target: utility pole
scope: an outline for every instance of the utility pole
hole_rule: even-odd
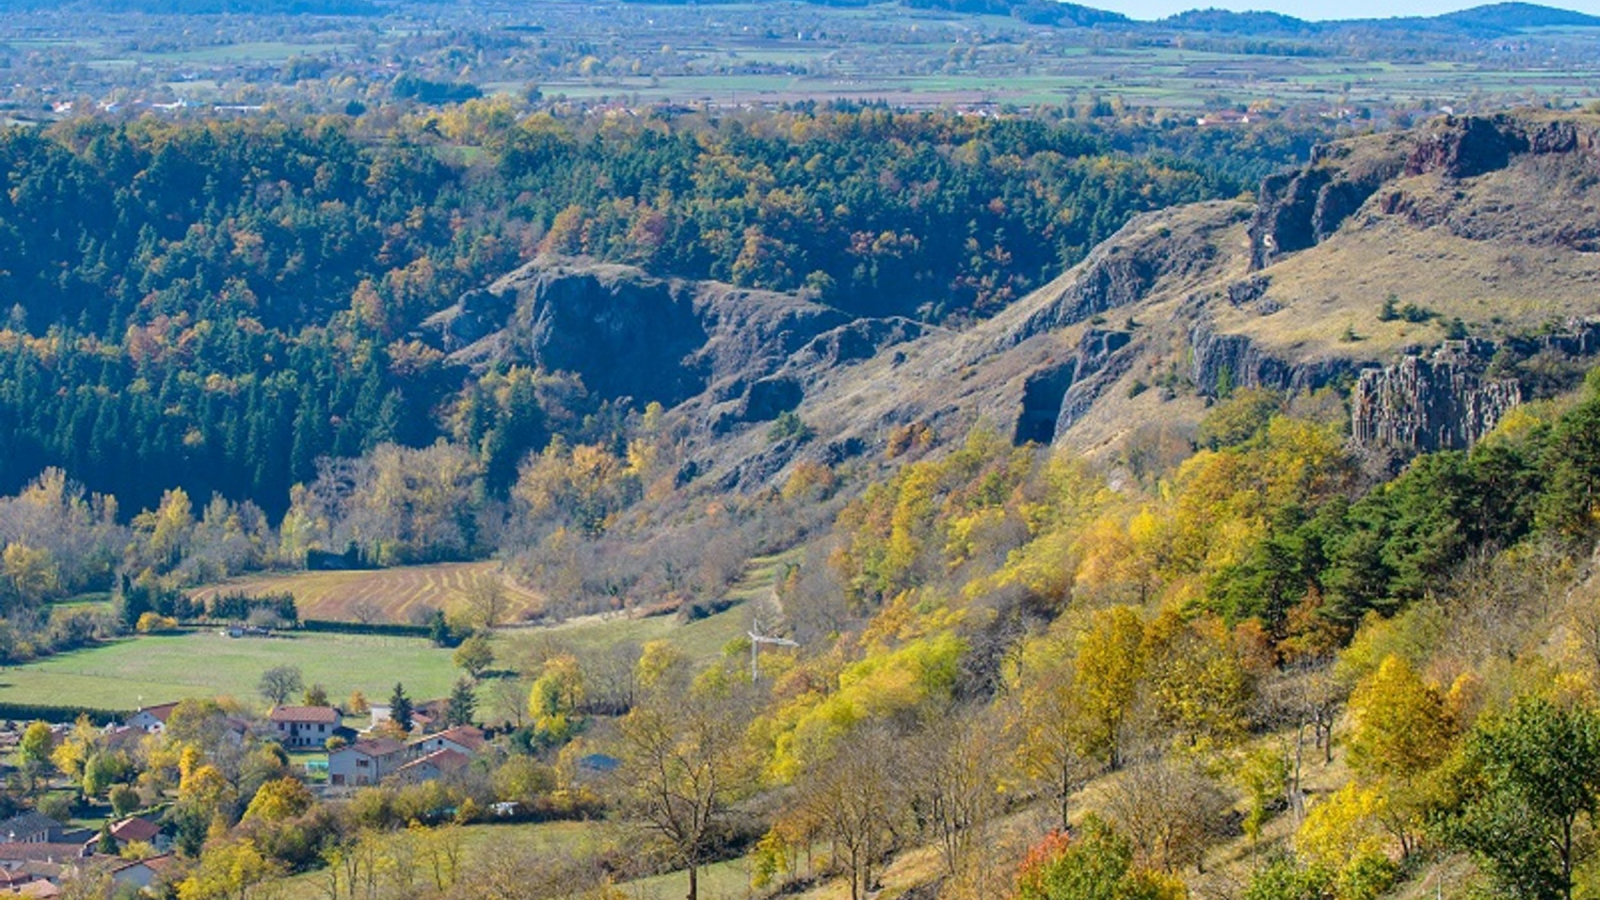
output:
[[[799,647],[798,642],[785,638],[767,636],[760,634],[759,623],[754,623],[747,633],[751,641],[751,656],[752,680],[753,684],[759,681],[759,647],[763,644],[790,647]]]

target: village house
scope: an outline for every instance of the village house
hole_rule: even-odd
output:
[[[88,857],[91,852],[84,843],[38,842],[0,842],[0,868],[11,869],[18,869],[29,863],[48,863],[75,864]]]
[[[153,887],[173,862],[173,858],[170,854],[141,860],[121,862],[109,869],[109,874],[114,885],[119,889],[132,889],[145,892]]]
[[[112,824],[108,831],[119,844],[124,846],[133,842],[144,843],[164,852],[170,845],[171,839],[166,836],[155,822],[140,816],[131,816]],[[97,834],[93,840],[98,840]]]
[[[135,728],[151,734],[158,734],[165,731],[167,721],[178,703],[172,702],[148,707],[141,707],[136,713],[129,717],[126,723],[129,727]]]
[[[468,755],[453,749],[446,748],[434,751],[404,764],[394,770],[392,776],[395,780],[411,783],[418,783],[436,780],[468,765],[471,759]]]
[[[435,699],[416,703],[413,707],[412,718],[413,731],[428,733],[435,730],[435,723],[443,723],[445,710],[449,700]],[[370,721],[369,730],[376,728],[392,720],[392,710],[388,704],[373,704],[369,706]]]
[[[38,812],[28,811],[0,822],[0,842],[40,844],[53,843],[69,843],[80,835],[89,833],[82,829],[74,829]]]
[[[449,749],[468,757],[475,755],[488,743],[482,730],[469,724],[450,728],[418,739],[411,742],[412,754],[419,757],[441,750]]]
[[[1242,113],[1232,110],[1220,110],[1195,119],[1195,124],[1202,127],[1207,126],[1225,125],[1248,124],[1252,121],[1252,116],[1247,113]]]
[[[341,719],[338,710],[327,706],[278,706],[273,709],[268,717],[276,739],[285,749],[319,749],[325,746],[327,740],[338,732]]]
[[[25,880],[20,885],[8,888],[9,892],[16,896],[34,898],[38,900],[44,900],[57,897],[63,894],[63,890],[57,883],[32,875],[24,875]]]
[[[330,786],[365,786],[378,784],[386,776],[409,760],[406,745],[397,741],[380,738],[367,738],[330,752],[328,758],[328,777]]]

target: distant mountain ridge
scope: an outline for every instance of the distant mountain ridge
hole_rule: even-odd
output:
[[[1272,11],[1235,11],[1213,8],[1196,8],[1155,21],[1137,20],[1117,12],[1060,0],[901,0],[912,9],[945,10],[956,14],[1009,16],[1031,24],[1057,27],[1179,30],[1239,36],[1321,37],[1349,32],[1425,32],[1429,34],[1489,38],[1540,28],[1600,27],[1600,17],[1567,9],[1524,2],[1499,2],[1430,17],[1401,17],[1378,19],[1308,20]],[[169,15],[291,15],[370,16],[401,5],[393,0],[145,0],[67,0],[66,4],[42,0],[0,0],[0,11],[65,7],[100,12]],[[801,0],[820,6],[858,7],[888,3],[897,0]],[[622,0],[643,3],[704,5],[741,0]]]
[[[1242,35],[1287,35],[1328,34],[1346,31],[1452,31],[1482,36],[1505,35],[1533,28],[1568,27],[1600,27],[1600,17],[1560,8],[1520,2],[1502,2],[1430,17],[1404,17],[1310,21],[1285,14],[1261,11],[1237,12],[1212,8],[1191,10],[1162,19],[1156,24],[1179,29]]]
[[[949,11],[956,14],[1009,16],[1032,24],[1062,27],[1090,28],[1179,30],[1239,36],[1320,37],[1367,33],[1398,34],[1412,33],[1469,38],[1495,38],[1537,28],[1600,27],[1600,17],[1562,8],[1522,2],[1493,3],[1442,15],[1383,18],[1312,20],[1266,10],[1236,11],[1213,8],[1196,8],[1157,20],[1136,20],[1122,14],[1092,6],[1058,0],[902,0],[910,8]],[[890,3],[896,0],[801,0],[815,5],[858,7]],[[732,3],[740,0],[623,0],[641,3]]]
[[[1482,27],[1516,28],[1551,27],[1600,27],[1600,17],[1559,8],[1519,2],[1505,2],[1481,6],[1435,17],[1442,20]]]

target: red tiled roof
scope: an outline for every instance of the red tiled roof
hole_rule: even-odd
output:
[[[286,722],[336,724],[341,720],[338,711],[332,707],[322,706],[278,706],[273,709],[268,717],[274,722]]]
[[[141,861],[148,867],[159,873],[171,868],[177,861],[173,854],[169,853],[158,856],[149,858]]]
[[[113,866],[109,871],[113,873],[121,872],[136,867],[143,866],[159,873],[163,869],[168,867],[172,860],[171,854],[165,854],[140,860],[133,860],[125,861]]]
[[[112,825],[110,829],[111,834],[119,841],[133,841],[152,842],[160,834],[161,828],[150,820],[135,816],[120,821]]]
[[[376,758],[404,750],[406,745],[400,742],[383,738],[372,738],[356,741],[336,753],[345,750],[356,752],[366,756]]]
[[[396,775],[413,771],[427,764],[431,764],[441,772],[450,772],[470,764],[470,758],[456,750],[446,748],[435,751],[402,766],[395,770]]]
[[[25,842],[2,842],[0,846],[0,861],[51,861],[80,859],[86,855],[84,845],[69,843]]]
[[[453,727],[429,736],[428,739],[437,738],[447,740],[473,751],[481,749],[487,742],[482,730],[474,726],[467,725]]]
[[[167,722],[172,712],[180,702],[170,702],[168,703],[145,707],[140,708],[137,712],[147,713],[163,723]]]

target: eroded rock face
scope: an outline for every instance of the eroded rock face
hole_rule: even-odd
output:
[[[1055,423],[1053,439],[1058,439],[1079,420],[1101,396],[1130,370],[1139,350],[1128,332],[1091,330],[1085,333],[1078,346],[1075,378],[1064,394]]]
[[[1284,255],[1308,249],[1327,239],[1381,189],[1385,190],[1377,205],[1384,215],[1403,215],[1422,228],[1447,223],[1457,235],[1477,240],[1518,240],[1530,243],[1560,243],[1587,251],[1600,249],[1600,225],[1596,225],[1592,202],[1565,202],[1542,221],[1503,221],[1526,203],[1528,197],[1475,196],[1469,189],[1446,203],[1435,197],[1415,197],[1392,183],[1397,179],[1430,175],[1466,185],[1479,176],[1519,166],[1527,170],[1528,183],[1518,183],[1513,190],[1536,196],[1541,180],[1550,182],[1552,201],[1564,201],[1574,185],[1591,183],[1599,166],[1600,134],[1593,125],[1567,120],[1502,115],[1446,117],[1416,131],[1394,136],[1385,143],[1370,137],[1318,147],[1305,168],[1268,177],[1259,189],[1259,204],[1250,226],[1252,269],[1264,268]],[[1559,176],[1543,175],[1538,170],[1540,158],[1561,158],[1566,172]]]
[[[923,336],[930,329],[922,323],[901,317],[889,317],[870,319],[858,319],[818,335],[793,354],[789,361],[791,368],[829,367],[868,359],[885,347],[907,342]]]
[[[466,294],[456,305],[429,319],[423,327],[456,361],[467,364],[520,363],[579,374],[587,387],[605,397],[661,402],[669,407],[713,389],[738,392],[772,374],[805,345],[848,321],[843,314],[796,294],[743,290],[719,283],[654,278],[633,267],[544,258],[516,270],[487,289]],[[772,398],[758,398],[758,406],[772,404]]]
[[[1224,396],[1235,388],[1265,388],[1290,393],[1314,391],[1326,386],[1356,369],[1359,363],[1345,359],[1292,362],[1265,352],[1245,335],[1217,333],[1209,318],[1202,318],[1190,332],[1189,341],[1192,351],[1191,379],[1201,396],[1214,398]]]
[[[1301,170],[1266,177],[1259,191],[1257,208],[1250,224],[1251,268],[1259,271],[1286,254],[1308,249],[1328,238],[1386,182],[1400,172],[1405,158],[1399,153],[1368,149],[1365,156],[1352,160],[1342,155],[1347,148],[1332,145],[1317,148],[1309,165]]]
[[[1442,126],[1425,135],[1410,153],[1405,170],[1406,174],[1411,175],[1439,172],[1450,178],[1467,178],[1504,168],[1513,154],[1525,152],[1529,149],[1529,141],[1520,124],[1506,116],[1489,117],[1448,117]]]
[[[672,405],[704,389],[710,373],[705,361],[692,358],[710,337],[707,325],[695,312],[692,294],[683,285],[654,279],[606,277],[605,273],[546,269],[502,283],[502,291],[519,293],[516,329],[519,350],[530,361],[549,369],[579,372],[588,387],[604,396],[628,396]]]
[[[1363,371],[1352,394],[1352,436],[1360,445],[1412,453],[1465,448],[1479,441],[1497,425],[1505,413],[1523,401],[1522,387],[1514,380],[1491,380],[1483,375],[1494,345],[1481,341],[1451,341],[1427,355],[1411,355],[1392,365]]]
[[[1128,331],[1089,329],[1082,335],[1071,357],[1058,364],[1046,366],[1029,375],[1023,386],[1021,410],[1015,425],[1014,440],[1017,444],[1030,442],[1051,444],[1074,423],[1099,397],[1105,389],[1126,373],[1136,354],[1129,348],[1134,337]]]

